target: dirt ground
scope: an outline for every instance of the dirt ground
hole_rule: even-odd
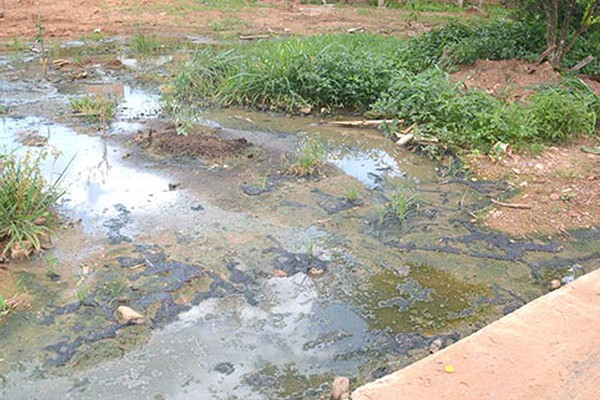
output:
[[[228,1],[217,7],[179,0],[105,0],[101,1],[79,0],[7,0],[3,16],[0,20],[0,39],[10,40],[14,37],[34,39],[38,32],[38,14],[43,21],[44,33],[49,38],[75,38],[93,33],[96,29],[107,35],[128,34],[138,31],[147,32],[166,32],[170,34],[187,34],[220,35],[230,33],[312,34],[327,32],[343,32],[351,28],[359,28],[369,32],[413,35],[428,29],[435,24],[456,16],[449,13],[420,13],[417,19],[407,11],[366,7],[303,5],[290,8],[288,1],[262,0],[247,6],[228,6]],[[463,12],[461,18],[481,18],[481,16]]]
[[[493,205],[489,212],[485,217],[485,222],[489,227],[517,235],[560,232],[575,228],[587,228],[600,225],[600,155],[590,154],[581,151],[584,146],[593,147],[598,144],[592,139],[581,139],[575,143],[561,147],[550,147],[540,155],[532,156],[513,154],[506,154],[498,160],[493,160],[487,157],[477,157],[472,160],[473,169],[480,178],[496,180],[501,179],[506,180],[520,192],[509,200],[510,203],[526,205],[532,207],[524,209]],[[524,100],[540,84],[555,82],[561,77],[547,62],[540,65],[514,60],[499,61],[481,60],[474,64],[455,73],[453,77],[464,82],[467,87],[474,87],[485,90],[492,95],[513,101]],[[592,80],[583,78],[587,85],[600,96],[600,84]]]
[[[496,162],[486,157],[479,157],[473,164],[480,177],[488,179],[505,179],[520,191],[507,202],[530,206],[529,210],[493,205],[484,221],[489,227],[517,235],[533,233],[544,233],[563,232],[568,229],[577,228],[588,228],[600,225],[600,155],[588,154],[581,150],[583,146],[594,143],[582,140],[569,146],[558,148],[553,146],[539,156],[522,156],[515,154],[506,156]]]

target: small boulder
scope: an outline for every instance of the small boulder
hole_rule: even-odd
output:
[[[117,318],[122,322],[132,322],[136,324],[140,324],[145,321],[145,317],[141,314],[131,308],[127,306],[119,306],[117,309]]]
[[[439,351],[443,346],[443,342],[441,338],[437,338],[431,342],[429,346],[429,351],[432,355],[433,354]]]
[[[561,284],[561,281],[557,279],[555,279],[550,282],[550,288],[553,290],[560,288]]]
[[[345,377],[336,377],[333,382],[332,389],[331,400],[341,400],[349,398],[350,390],[350,382],[349,378]]]

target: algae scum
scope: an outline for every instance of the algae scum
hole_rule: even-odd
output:
[[[453,176],[443,167],[399,148],[375,131],[326,127],[312,118],[294,118],[236,110],[203,112],[210,127],[195,126],[182,152],[161,153],[156,138],[175,129],[161,118],[153,88],[139,89],[127,68],[111,73],[101,60],[81,83],[65,85],[62,80],[69,71],[52,70],[41,80],[35,62],[17,70],[8,63],[1,65],[0,95],[10,111],[0,117],[0,144],[11,151],[49,151],[44,167],[51,177],[69,166],[63,183],[68,192],[60,210],[64,221],[54,248],[28,261],[13,262],[1,271],[3,296],[26,299],[26,304],[0,319],[0,397],[15,399],[151,399],[233,399],[320,398],[327,395],[333,376],[350,376],[355,384],[370,381],[427,355],[432,342],[446,346],[544,293],[551,278],[570,280],[598,266],[600,235],[596,229],[574,232],[570,241],[547,238],[517,239],[481,228],[473,215],[507,189],[500,183],[480,183]],[[120,99],[117,115],[106,133],[71,116],[67,96],[89,93],[109,93]],[[300,178],[285,174],[286,166],[294,160],[298,146],[317,138],[328,151],[320,178]],[[417,198],[400,220],[387,207],[396,195]],[[200,135],[215,146],[203,159],[184,156]],[[118,321],[115,310],[124,304],[146,316],[143,324]]]

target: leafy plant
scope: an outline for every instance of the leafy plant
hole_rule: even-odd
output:
[[[33,251],[40,251],[42,240],[53,234],[53,223],[55,219],[53,208],[58,202],[64,193],[59,184],[65,171],[63,171],[55,181],[49,183],[43,176],[40,165],[47,154],[43,152],[38,154],[28,153],[20,160],[14,153],[0,155],[0,243],[2,243],[0,254],[7,254],[13,247],[18,246],[26,250],[30,245]]]
[[[529,108],[531,115],[532,123],[537,129],[539,139],[544,142],[551,143],[564,142],[572,139],[574,135],[581,134],[592,135],[595,131],[597,120],[597,115],[594,109],[595,100],[594,97],[582,95],[576,92],[569,92],[559,88],[548,88],[534,94],[530,99],[530,104]]]

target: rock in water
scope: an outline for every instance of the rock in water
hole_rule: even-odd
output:
[[[131,321],[137,324],[144,323],[145,317],[136,311],[129,307],[125,306],[119,306],[117,309],[117,315],[118,319],[124,322],[127,322]]]
[[[336,377],[333,382],[332,389],[331,400],[341,400],[349,398],[350,390],[350,383],[349,378],[345,377]]]
[[[430,343],[429,347],[429,351],[432,355],[433,354],[437,352],[442,348],[443,344],[442,340],[439,338],[437,338]]]

